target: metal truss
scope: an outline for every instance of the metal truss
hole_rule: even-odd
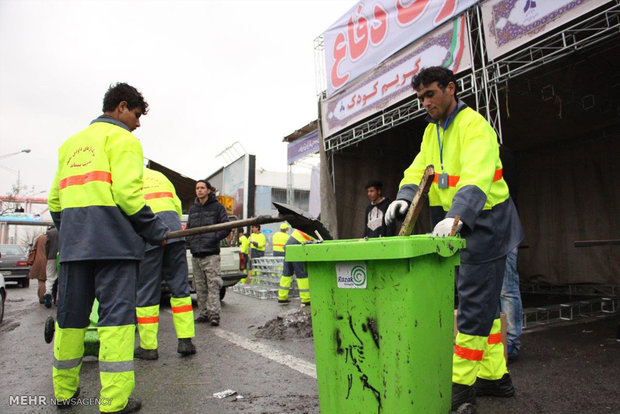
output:
[[[476,6],[467,13],[469,29],[472,69],[470,73],[458,80],[462,97],[474,96],[476,110],[485,116],[497,133],[499,141],[502,142],[501,114],[499,108],[499,90],[506,81],[576,52],[616,36],[620,33],[620,0],[614,0],[603,10],[556,33],[548,35],[533,44],[493,61],[489,61],[486,56],[484,35],[482,31],[482,19],[480,5]],[[410,100],[395,108],[386,110],[359,124],[324,139],[324,148],[326,152],[337,151],[369,138],[393,127],[423,115],[425,112],[417,100]],[[317,80],[317,89],[323,91],[326,82],[322,52],[324,48],[323,38],[320,36],[315,39],[315,48]],[[318,92],[321,99],[326,98],[324,92]]]
[[[527,308],[523,310],[523,330],[526,331],[533,328],[543,326],[560,323],[574,322],[580,319],[605,316],[613,315],[619,312],[620,300],[618,297],[601,297],[591,299],[533,308]]]

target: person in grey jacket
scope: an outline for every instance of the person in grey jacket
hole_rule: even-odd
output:
[[[219,326],[221,306],[219,292],[223,284],[220,272],[220,241],[229,235],[230,230],[223,230],[215,232],[207,233],[186,237],[192,256],[193,272],[199,315],[195,322],[204,323],[208,322],[213,326]],[[198,180],[196,184],[196,200],[189,212],[186,229],[228,222],[228,216],[223,205],[219,203],[215,195],[215,190],[207,180]]]

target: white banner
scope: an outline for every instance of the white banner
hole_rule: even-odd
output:
[[[482,4],[484,28],[488,58],[492,60],[582,15],[610,1],[608,0],[489,0]]]
[[[327,96],[330,96],[350,82],[379,64],[395,53],[478,2],[480,0],[362,0],[331,26],[324,34],[327,87]]]
[[[446,67],[457,73],[470,68],[471,64],[466,20],[464,16],[460,16],[420,39],[395,55],[374,70],[364,75],[335,95],[321,102],[323,136],[328,137],[352,124],[361,120],[414,94],[410,79],[422,68],[432,66],[441,66]]]

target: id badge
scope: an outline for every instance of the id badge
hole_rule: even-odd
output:
[[[444,189],[448,188],[448,174],[444,173],[440,173],[439,175],[438,173],[438,188],[440,189]]]

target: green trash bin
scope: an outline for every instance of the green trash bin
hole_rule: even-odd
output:
[[[429,235],[417,235],[406,237],[326,241],[322,243],[286,246],[286,261],[306,262],[311,290],[312,318],[320,408],[321,414],[338,413],[449,413],[451,406],[451,380],[453,345],[454,270],[460,261],[459,250],[465,248],[465,240],[458,238],[435,238]]]

